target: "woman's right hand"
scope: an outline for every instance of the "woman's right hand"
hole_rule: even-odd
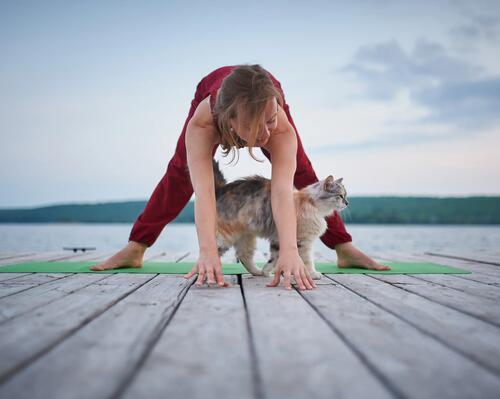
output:
[[[199,287],[205,284],[206,279],[208,286],[215,285],[219,287],[229,287],[231,283],[225,282],[222,272],[221,262],[217,252],[210,251],[212,252],[200,252],[198,260],[190,272],[183,276],[186,278],[190,278],[196,274],[198,275],[195,285]]]

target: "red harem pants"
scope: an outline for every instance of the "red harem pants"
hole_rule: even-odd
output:
[[[193,194],[193,190],[188,173],[185,140],[185,136],[187,125],[199,103],[208,96],[210,89],[206,76],[198,85],[189,113],[177,143],[175,153],[169,163],[165,174],[156,187],[145,208],[135,222],[129,236],[129,240],[152,246],[165,226],[175,218],[187,204]],[[318,181],[317,177],[310,161],[304,151],[299,135],[289,111],[289,106],[284,102],[284,109],[288,119],[294,128],[297,135],[297,164],[294,179],[294,186],[299,189]],[[320,238],[327,247],[334,249],[337,244],[353,241],[350,235],[346,230],[344,224],[338,213],[333,214],[326,218],[328,228]],[[262,149],[265,156],[271,161],[270,155],[266,150]],[[213,156],[217,149],[217,145],[213,150]]]

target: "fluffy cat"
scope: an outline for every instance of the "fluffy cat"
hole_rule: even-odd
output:
[[[271,199],[271,180],[257,175],[227,183],[219,168],[218,163],[213,161],[217,214],[217,232],[216,236],[219,256],[223,255],[230,247],[234,246],[238,258],[251,275],[259,275],[270,276],[274,270],[279,251],[278,233],[272,216]],[[346,199],[346,191],[342,183],[342,178],[335,180],[331,175],[300,190],[294,189],[294,197],[297,219],[297,244],[299,254],[313,279],[321,279],[321,274],[315,270],[312,254],[313,242],[325,232],[327,227],[325,216],[332,214],[335,210],[340,211],[349,205]],[[253,260],[257,237],[268,239],[270,243],[270,258],[263,269],[257,268]]]

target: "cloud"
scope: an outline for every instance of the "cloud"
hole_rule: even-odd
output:
[[[362,84],[366,95],[374,101],[391,101],[403,90],[408,91],[414,104],[429,110],[427,115],[415,120],[415,124],[433,122],[448,124],[460,130],[492,126],[499,121],[500,97],[499,92],[500,76],[486,76],[483,68],[452,55],[439,43],[420,38],[411,51],[405,51],[396,40],[360,47],[349,64],[341,70],[353,74]]]
[[[484,9],[480,12],[470,9],[470,3],[458,3],[461,15],[465,18],[465,22],[448,30],[452,40],[452,45],[455,50],[466,52],[476,52],[481,44],[485,42],[495,43],[500,35],[500,16],[498,8],[498,3],[486,6],[488,15]]]
[[[482,68],[471,65],[457,58],[450,56],[442,45],[423,39],[419,39],[411,52],[406,52],[396,40],[360,47],[349,64],[342,68],[342,71],[350,73],[363,83],[368,94],[373,97],[386,100],[392,98],[402,89],[416,89],[426,86],[436,85],[444,81],[459,81],[472,78],[481,73]]]
[[[500,77],[489,78],[462,82],[444,82],[440,85],[436,87],[430,87],[424,88],[415,93],[414,97],[416,101],[435,111],[431,115],[424,118],[423,120],[435,122],[450,122],[459,127],[466,129],[477,129],[490,126],[500,121]]]

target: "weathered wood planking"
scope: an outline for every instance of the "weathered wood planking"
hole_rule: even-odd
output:
[[[500,299],[500,287],[495,284],[490,282],[495,282],[500,281],[500,269],[495,277],[486,275],[473,271],[471,275],[459,275],[449,274],[443,275],[435,274],[421,275],[423,274],[414,275],[413,277],[429,282],[441,285],[471,294],[477,296],[495,300]],[[465,269],[466,270],[476,267],[472,262],[452,259],[446,259],[445,263],[451,266]],[[401,254],[397,257],[404,260],[421,261],[428,261],[435,262],[436,260],[426,255],[418,256],[405,254]],[[491,268],[491,266],[486,267]]]
[[[59,343],[120,300],[154,277],[154,275],[140,275],[116,274],[104,280],[94,283],[58,300],[51,302],[44,307],[33,309],[14,319],[7,321],[0,326],[0,381]]]
[[[21,253],[15,254],[10,254],[9,259],[10,264],[20,263],[39,260],[41,258],[48,261],[59,258],[63,252],[59,251],[54,254],[53,252],[51,256],[44,254],[47,256],[42,256],[42,254],[29,253],[25,254]],[[0,282],[15,279],[20,277],[24,277],[30,273],[0,273]],[[25,257],[30,256],[30,259]],[[76,253],[74,256],[77,257]]]
[[[86,325],[41,358],[36,360],[0,387],[0,396],[5,397],[27,398],[40,397],[56,399],[112,397],[125,386],[136,373],[144,357],[162,332],[193,280],[187,280],[177,275],[158,275]],[[163,364],[158,370],[158,383],[164,382],[168,371]],[[179,338],[180,342],[187,339],[187,335]],[[76,387],[85,387],[85,389],[76,389]],[[180,344],[174,341],[174,346]],[[194,343],[189,341],[190,347]]]
[[[431,261],[472,270],[472,275],[430,275],[400,276],[330,275],[333,280],[324,277],[318,290],[301,293],[263,287],[268,279],[243,277],[247,314],[239,289],[191,289],[171,320],[168,314],[170,288],[155,286],[155,279],[172,280],[172,275],[141,275],[127,275],[71,274],[58,280],[47,280],[47,274],[38,274],[40,285],[33,276],[34,286],[0,299],[0,374],[5,383],[0,386],[0,397],[150,397],[257,397],[333,397],[430,397],[497,397],[499,374],[498,328],[493,320],[483,321],[493,309],[491,303],[498,303],[500,272],[496,266],[452,259],[438,259],[428,255],[403,258],[396,254],[391,259]],[[144,260],[162,261],[178,255],[148,250]],[[67,260],[105,259],[104,254],[63,254]],[[6,278],[0,286],[24,279],[35,274],[3,274]],[[133,286],[123,288],[119,281],[112,281],[113,288],[98,292],[109,280],[118,279]],[[221,314],[235,316],[222,327],[214,322]],[[218,352],[219,342],[225,339],[234,350]],[[479,319],[472,309],[486,306]],[[61,253],[50,255],[49,260],[61,260]],[[48,258],[37,254],[29,260],[43,260]],[[217,342],[211,350],[204,348],[209,342]],[[249,317],[251,332],[249,336],[245,316]],[[219,370],[214,384],[209,376]],[[237,376],[232,379],[227,374],[228,369]],[[228,253],[225,262],[235,262]],[[278,370],[285,370],[288,375],[280,375]],[[189,254],[196,261],[197,252]],[[241,310],[244,318],[242,333]],[[11,354],[20,351],[20,357]],[[322,354],[316,347],[320,343]]]
[[[490,264],[493,265],[500,266],[500,259],[497,257],[489,256],[482,254],[476,255],[478,254],[447,254],[432,252],[425,252],[425,254],[440,257],[453,259],[473,261],[473,262],[478,263]]]
[[[193,286],[188,292],[177,311],[141,368],[125,391],[122,398],[198,398],[202,399],[221,398],[253,398],[253,378],[251,360],[244,305],[240,289],[233,278],[233,286],[228,288],[198,288]]]
[[[27,311],[41,306],[70,294],[93,283],[110,277],[112,274],[103,274],[101,275],[97,274],[73,274],[60,281],[49,281],[48,283],[37,286],[0,299],[0,323],[7,319],[15,317]],[[101,260],[113,253],[107,252],[102,253],[94,253],[93,255],[87,254],[86,260],[92,260],[97,259]],[[19,274],[11,278],[26,276],[26,274]],[[173,261],[164,254],[166,260]],[[36,277],[39,274],[29,274]]]
[[[476,296],[488,299],[500,301],[500,287],[495,285],[488,285],[470,280],[460,279],[455,278],[453,275],[441,275],[432,274],[428,275],[418,275],[412,276],[418,279],[464,292]]]
[[[373,275],[374,278],[387,282],[414,293],[457,310],[463,312],[500,327],[500,308],[498,301],[490,299],[478,297],[477,296],[440,285],[435,284],[419,279],[409,275]]]
[[[428,261],[445,264],[465,269],[471,271],[473,274],[461,275],[454,275],[452,276],[461,279],[470,280],[491,285],[500,285],[500,270],[493,269],[495,268],[490,265],[483,265],[470,261],[451,259],[444,259],[426,254],[418,256],[419,258]]]
[[[21,254],[16,256],[13,255],[4,261],[0,261],[0,265],[4,265],[31,262],[45,261],[50,262],[63,260],[68,261],[92,260],[100,258],[111,253],[108,251],[105,252],[101,251],[97,252],[77,253],[72,253],[65,251],[54,251],[52,252],[39,253],[24,255]]]
[[[72,273],[17,273],[17,274],[6,279],[0,280],[0,299],[9,297],[53,282],[60,279],[65,279],[72,275]],[[92,260],[104,255],[103,253],[89,253],[85,254],[71,254],[70,260]],[[58,252],[43,259],[49,261],[60,259],[61,253]],[[27,262],[26,258],[11,258],[12,263]],[[3,309],[0,309],[0,314],[2,314]],[[4,274],[0,273],[0,277]],[[0,320],[2,320],[1,315]]]
[[[50,251],[52,252],[47,252],[25,255],[27,256],[22,256],[22,255],[6,259],[0,260],[0,266],[3,265],[28,262],[33,261],[57,261],[70,259],[79,255],[71,252],[65,251]]]
[[[148,261],[157,262],[176,262],[178,258],[179,258],[185,254],[185,253],[174,252],[168,251],[162,251],[161,253],[157,254],[155,254],[152,258],[148,259]],[[145,251],[147,256],[150,250],[149,251]]]
[[[500,276],[498,267],[485,264],[480,264],[469,261],[435,257],[429,255],[417,254],[411,254],[395,252],[389,253],[378,253],[377,256],[387,260],[392,260],[430,262],[461,268],[472,272],[472,276],[490,277],[494,281],[499,282]],[[463,278],[471,278],[471,275],[464,274],[455,276]]]
[[[35,252],[33,251],[24,251],[22,252],[4,252],[0,253],[0,260],[2,260],[14,258],[22,256],[26,256],[35,255]]]
[[[27,274],[25,273],[0,273],[0,282],[6,281],[25,276]]]
[[[301,293],[329,323],[337,331],[349,342],[384,379],[400,397],[429,398],[434,399],[437,395],[441,398],[474,397],[494,397],[500,390],[500,378],[480,367],[476,363],[457,353],[433,338],[423,333],[412,326],[342,286],[322,286],[315,290]],[[369,281],[369,276],[357,275],[357,279]]]
[[[282,287],[276,288],[264,287],[270,279],[262,278],[254,278],[245,276],[242,280],[259,372],[263,397],[276,398],[360,398],[364,397],[377,398],[392,397],[390,393],[343,341],[313,310],[295,290],[287,291]],[[330,290],[334,285],[321,285],[317,290]]]
[[[475,318],[412,293],[373,278],[361,278],[357,275],[341,274],[327,276],[367,300],[376,304],[388,312],[411,324],[418,329],[426,332],[436,338],[500,376],[500,329]]]
[[[18,316],[30,310],[46,305],[51,302],[64,297],[85,287],[98,281],[103,280],[112,276],[112,274],[75,274],[61,279],[57,279],[5,297],[0,298],[0,325],[7,320]]]
[[[8,297],[8,296],[25,291],[38,286],[52,282],[56,280],[67,278],[70,274],[54,273],[37,273],[35,274],[26,274],[22,276],[12,279],[0,281],[0,298]]]
[[[7,258],[0,260],[0,266],[3,265],[33,261],[42,261],[56,259],[61,257],[65,255],[64,251],[50,251],[52,252],[32,253],[32,252],[24,254],[20,253],[19,255],[11,256]]]

